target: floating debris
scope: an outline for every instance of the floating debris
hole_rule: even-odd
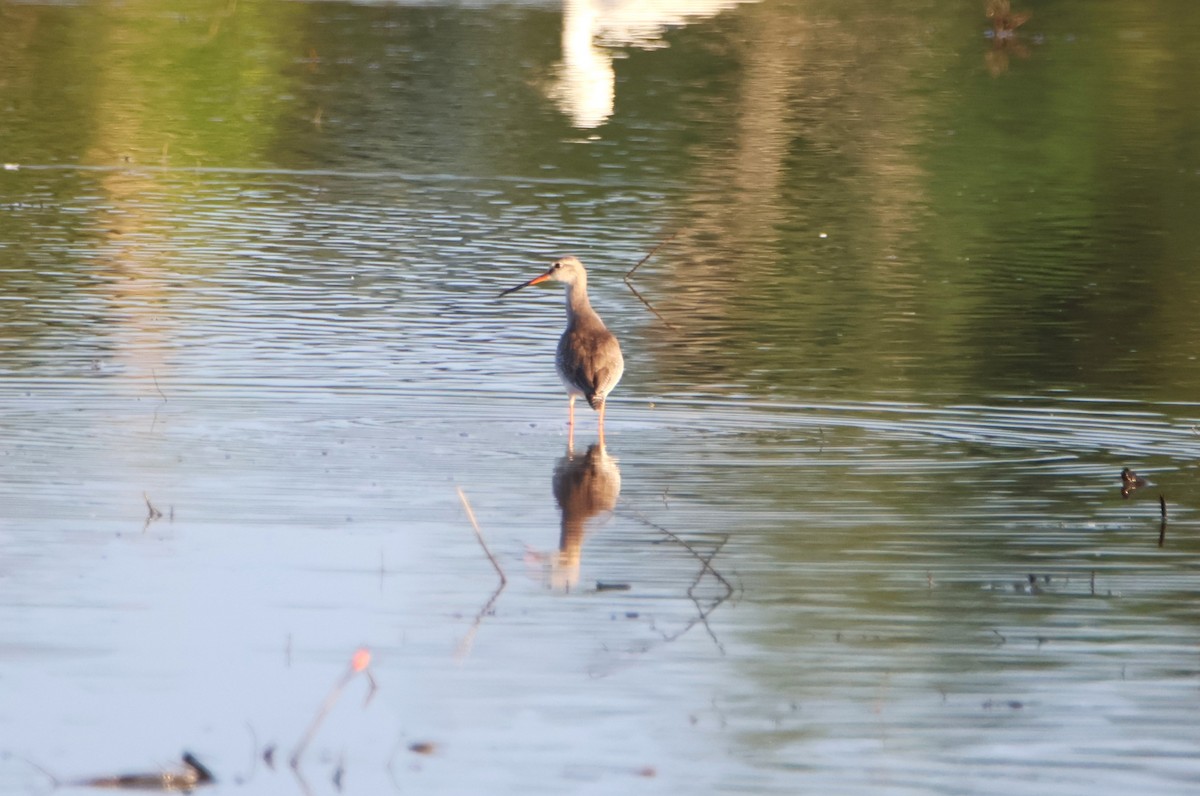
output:
[[[1122,498],[1128,498],[1132,492],[1147,485],[1148,481],[1130,469],[1126,468],[1122,470],[1120,475],[1122,484],[1121,491]]]
[[[45,769],[31,761],[25,761],[49,778],[55,787],[87,787],[107,789],[176,792],[189,792],[196,787],[214,783],[216,777],[192,754],[186,750],[181,756],[182,768],[178,770],[96,777],[75,781],[63,782]]]
[[[143,497],[147,510],[146,524],[149,525],[150,523],[163,517],[163,512],[153,505],[147,493],[143,492]]]

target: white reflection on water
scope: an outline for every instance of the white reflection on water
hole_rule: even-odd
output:
[[[613,113],[616,86],[613,51],[625,48],[656,49],[667,46],[662,37],[671,28],[691,24],[716,15],[750,0],[563,0],[563,58],[556,83],[550,87],[549,94],[577,128],[590,129],[602,125]]]

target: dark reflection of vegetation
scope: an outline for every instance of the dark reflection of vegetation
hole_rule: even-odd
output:
[[[1200,278],[1180,254],[1197,233],[1181,216],[1165,209],[1161,196],[1140,195],[1139,183],[1163,185],[1180,208],[1200,205],[1200,189],[1175,166],[1198,116],[1195,105],[1183,100],[1197,65],[1195,52],[1157,22],[1157,13],[1110,5],[1108,17],[1039,18],[1039,29],[1054,57],[1035,60],[1003,82],[963,72],[956,59],[979,46],[981,16],[944,17],[931,29],[925,16],[890,18],[887,37],[870,36],[878,7],[852,3],[831,14],[839,24],[815,28],[811,16],[775,17],[767,7],[746,8],[739,17],[745,47],[731,47],[732,113],[705,122],[730,123],[725,137],[695,146],[702,184],[683,223],[673,302],[658,305],[665,316],[687,319],[679,335],[663,335],[663,348],[691,347],[697,356],[673,361],[695,369],[701,382],[746,383],[787,394],[813,390],[926,395],[932,390],[953,394],[1082,385],[1108,393],[1180,396],[1194,392],[1200,372],[1180,353],[1197,326],[1185,318],[1200,292]],[[1088,35],[1148,26],[1162,34],[1151,44],[1103,51],[1073,45]],[[666,383],[687,383],[687,373],[663,372]],[[1132,73],[1149,71],[1149,94]],[[1124,124],[1132,112],[1151,125]],[[1182,289],[1178,296],[1163,295],[1166,283]],[[956,87],[943,81],[951,74],[964,81]],[[1186,17],[1197,10],[1175,4]]]

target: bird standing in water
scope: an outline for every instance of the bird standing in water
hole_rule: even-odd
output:
[[[501,296],[549,280],[562,282],[566,287],[567,326],[559,341],[556,358],[557,371],[569,396],[569,447],[573,447],[574,413],[575,400],[582,396],[599,415],[598,427],[599,445],[604,447],[604,425],[605,399],[623,375],[624,363],[618,341],[591,306],[587,294],[587,275],[583,264],[573,256],[566,256],[555,261],[546,272],[525,283],[501,292]]]

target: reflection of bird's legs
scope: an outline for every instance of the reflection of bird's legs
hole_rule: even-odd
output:
[[[606,406],[606,402],[601,401],[598,411],[599,412],[598,429],[599,445],[602,450],[605,447],[604,434],[604,415]]]
[[[569,397],[569,429],[568,448],[573,450],[574,415],[576,396],[571,394]]]

